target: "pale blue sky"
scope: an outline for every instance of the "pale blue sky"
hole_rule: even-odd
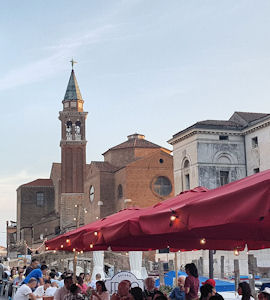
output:
[[[270,60],[270,1],[266,0],[168,0],[122,0],[48,1],[40,0],[16,1],[1,1],[0,35],[1,59],[0,90],[2,132],[0,180],[1,201],[0,220],[0,244],[4,244],[5,221],[16,217],[16,189],[19,185],[40,177],[49,177],[51,162],[60,162],[60,123],[58,115],[70,74],[70,60],[73,56],[79,63],[74,67],[85,105],[85,110],[89,112],[87,123],[87,162],[103,159],[101,154],[110,147],[124,141],[127,135],[137,132],[145,134],[147,139],[169,148],[166,142],[172,135],[199,120],[210,119],[228,119],[235,110],[261,112],[270,112],[269,90]]]

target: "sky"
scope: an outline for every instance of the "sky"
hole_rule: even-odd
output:
[[[1,51],[0,96],[1,139],[0,174],[0,245],[5,245],[5,221],[16,220],[16,187],[38,178],[49,178],[52,162],[60,162],[60,122],[58,118],[71,70],[70,61],[72,57],[78,62],[74,68],[84,102],[84,109],[89,112],[86,125],[87,135],[87,162],[103,159],[102,154],[109,148],[126,140],[127,135],[137,132],[145,135],[147,139],[164,147],[172,149],[167,142],[174,134],[200,120],[213,119],[228,119],[234,111],[265,112],[270,113],[270,33],[270,0],[264,0],[112,0],[81,0],[75,1],[14,0],[0,2],[0,47]]]

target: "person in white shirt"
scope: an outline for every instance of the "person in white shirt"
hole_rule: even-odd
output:
[[[97,273],[95,277],[96,278],[92,280],[89,286],[93,289],[96,289],[96,282],[101,280],[101,274]]]
[[[28,282],[27,284],[23,284],[17,291],[14,297],[14,300],[28,300],[29,298],[32,300],[36,300],[36,297],[31,290],[35,288],[37,284],[37,280],[35,278],[31,278]]]
[[[50,287],[46,290],[45,295],[46,296],[54,296],[54,295],[58,288],[58,286],[56,282],[52,282]]]
[[[51,286],[51,284],[50,280],[45,280],[44,283],[44,285],[39,286],[34,292],[35,297],[36,295],[37,300],[39,300],[43,298],[44,295],[45,297],[47,289]]]
[[[64,298],[70,291],[70,286],[72,285],[73,281],[72,277],[71,276],[67,276],[64,280],[64,287],[62,287],[57,289],[54,295],[54,300],[64,300]]]

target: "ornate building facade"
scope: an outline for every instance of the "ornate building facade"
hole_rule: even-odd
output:
[[[201,186],[212,189],[264,170],[270,169],[270,158],[269,154],[270,144],[270,114],[263,113],[235,112],[229,120],[207,120],[198,122],[187,128],[175,134],[168,142],[173,146],[174,170],[174,181],[176,194],[186,190]],[[221,256],[225,256],[225,271],[229,276],[233,271],[233,261],[235,258],[233,252],[217,251],[214,257],[214,270],[216,276],[220,275],[220,270]],[[204,262],[204,273],[207,274],[208,270],[208,254],[205,250],[204,251],[188,252],[182,255],[182,262],[183,264],[202,257]],[[270,272],[269,249],[265,250],[251,251],[257,258],[259,267],[268,267]],[[239,257],[240,261],[240,270],[241,274],[248,274],[247,265],[247,252],[242,252]]]

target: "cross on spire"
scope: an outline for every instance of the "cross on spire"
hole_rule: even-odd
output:
[[[70,62],[72,66],[72,71],[73,69],[73,67],[75,63],[76,63],[78,62],[74,61],[73,57],[72,60]]]

